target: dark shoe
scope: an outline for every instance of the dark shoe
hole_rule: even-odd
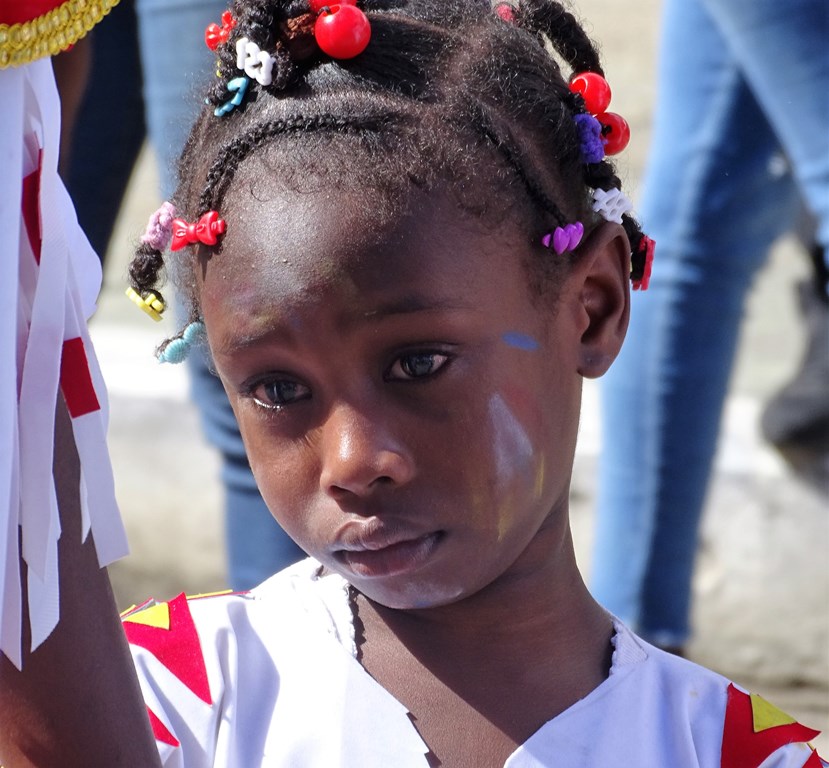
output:
[[[805,282],[798,286],[801,310],[808,336],[804,357],[799,370],[792,381],[770,400],[761,418],[761,428],[765,439],[776,447],[797,473],[818,486],[824,493],[829,493],[829,306],[825,303],[813,284]]]

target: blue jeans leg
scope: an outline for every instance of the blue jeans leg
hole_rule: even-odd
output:
[[[228,2],[213,0],[137,0],[148,131],[159,161],[162,193],[166,199],[174,192],[176,163],[198,109],[201,92],[214,71],[214,56],[204,43],[203,32],[209,23],[218,21]],[[208,361],[199,354],[189,360],[193,398],[199,410],[208,440],[220,450],[222,458],[222,478],[225,490],[225,514],[230,587],[237,590],[249,589],[275,572],[305,556],[303,552],[275,522],[260,496],[250,469],[237,425],[220,380],[210,370]]]
[[[805,204],[817,223],[817,240],[825,252],[829,246],[829,43],[829,4],[824,0],[790,0],[784,4],[776,0],[703,0],[705,6],[728,41],[733,55],[790,162]]]
[[[793,197],[791,180],[770,170],[779,144],[724,40],[705,9],[694,0],[666,3],[655,131],[641,209],[643,224],[657,242],[657,256],[650,292],[635,296],[628,341],[603,385],[603,454],[601,458],[592,587],[599,601],[656,643],[679,646],[687,639],[691,580],[698,528],[746,292],[773,239],[790,222]]]

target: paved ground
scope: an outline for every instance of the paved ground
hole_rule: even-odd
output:
[[[759,438],[755,421],[763,403],[792,373],[800,354],[793,286],[807,268],[791,242],[784,242],[777,249],[752,294],[722,435],[722,446],[706,515],[697,590],[695,657],[764,693],[811,725],[829,727],[829,498],[794,479],[780,459]],[[183,370],[158,366],[151,356],[154,346],[173,326],[152,324],[123,297],[123,275],[130,250],[128,243],[139,234],[149,212],[157,205],[152,159],[147,154],[140,164],[109,255],[105,290],[92,331],[111,390],[111,445],[118,489],[134,555],[111,569],[117,593],[123,607],[148,595],[168,597],[180,591],[206,591],[224,586],[221,521],[221,491],[216,479],[217,460],[201,441],[196,416],[188,401]],[[659,0],[640,0],[634,4],[608,0],[582,0],[578,5],[604,43],[605,66],[614,89],[614,109],[629,118],[635,139],[622,167],[628,188],[635,192],[647,145],[654,83],[652,65],[658,22]],[[574,528],[582,564],[588,569],[595,460],[602,445],[596,422],[597,399],[595,387],[588,387],[573,492]],[[822,750],[829,753],[829,739],[823,738]]]

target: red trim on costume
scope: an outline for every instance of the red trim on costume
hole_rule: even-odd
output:
[[[751,699],[749,695],[738,690],[733,684],[729,684],[728,689],[721,755],[721,768],[756,768],[776,750],[790,743],[807,742],[821,733],[797,723],[774,726],[755,733]]]
[[[64,341],[60,367],[60,386],[71,418],[76,418],[101,409],[94,387],[82,338],[77,337]]]
[[[180,743],[153,712],[148,706],[147,711],[154,736],[157,740],[174,747],[179,747]]]
[[[22,184],[22,216],[30,244],[35,260],[39,265],[41,256],[40,200],[40,179],[42,167],[42,149],[38,156],[38,168],[24,178]]]
[[[29,22],[63,5],[66,0],[13,0],[0,3],[0,24],[14,25]]]
[[[207,673],[199,638],[185,595],[182,594],[168,602],[170,617],[170,629],[165,629],[132,622],[128,618],[122,623],[129,643],[144,648],[154,655],[166,668],[180,680],[196,695],[208,704],[212,704]]]
[[[815,749],[813,750],[809,758],[804,765],[803,768],[824,768],[825,764],[819,756]]]

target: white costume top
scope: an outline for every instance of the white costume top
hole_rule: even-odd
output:
[[[148,603],[124,615],[125,626],[164,766],[179,768],[210,766],[310,768],[427,768],[427,748],[409,719],[406,709],[358,664],[346,582],[339,575],[320,575],[320,565],[310,558],[272,577],[250,593],[173,600],[168,603]],[[504,768],[624,766],[628,768],[805,768],[826,766],[805,742],[816,735],[757,697],[750,697],[719,675],[650,646],[617,622],[610,675],[596,690],[547,723],[509,757]]]

